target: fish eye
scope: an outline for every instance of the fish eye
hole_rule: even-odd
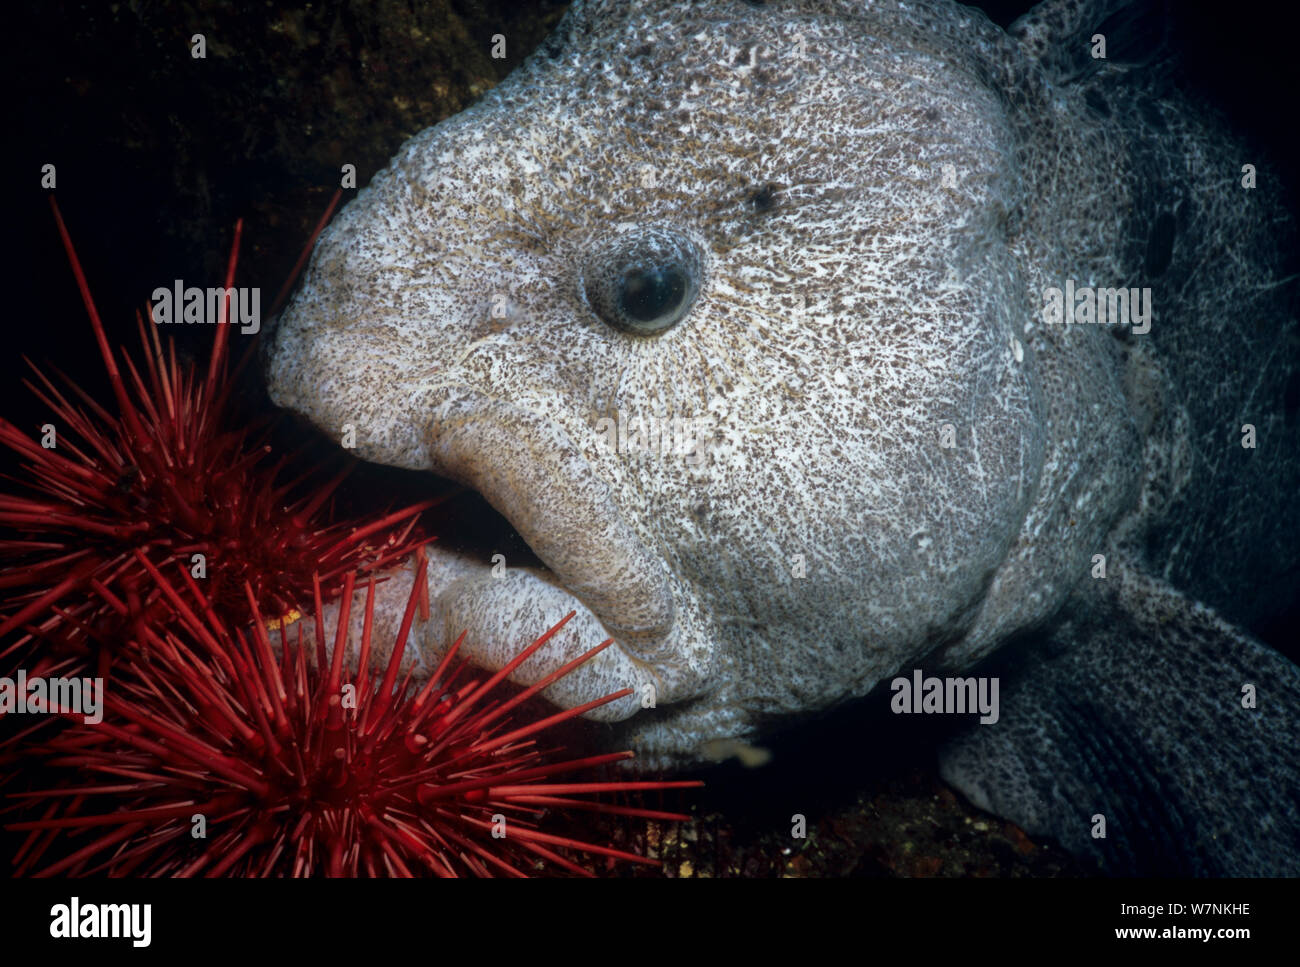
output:
[[[648,329],[659,329],[675,321],[687,291],[687,278],[679,265],[669,264],[644,267],[635,267],[625,272],[620,281],[619,308],[625,316],[641,324]]]
[[[582,289],[587,302],[599,318],[614,329],[637,335],[658,335],[684,318],[698,294],[702,270],[700,251],[691,240],[670,229],[655,228],[619,235],[598,246],[585,265],[582,275]]]

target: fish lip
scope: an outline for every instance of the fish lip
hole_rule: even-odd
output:
[[[427,469],[474,490],[510,523],[562,588],[600,622],[615,644],[636,663],[657,667],[672,663],[676,652],[676,606],[666,566],[634,533],[610,489],[560,426],[552,420],[469,387],[442,387],[430,408],[430,415],[422,433]],[[501,459],[483,460],[484,453],[504,454]]]
[[[642,710],[641,696],[660,692],[661,682],[654,670],[635,661],[616,643],[602,651],[598,644],[610,639],[598,618],[559,583],[548,569],[530,564],[498,573],[482,561],[433,542],[426,550],[429,586],[438,590],[429,598],[429,620],[439,652],[456,637],[464,640],[462,654],[486,669],[501,669],[517,656],[521,642],[534,638],[549,625],[553,636],[542,652],[512,672],[509,679],[521,686],[535,685],[565,664],[580,663],[545,687],[540,696],[564,710],[587,704],[584,719],[609,723],[627,720]],[[593,699],[604,697],[605,701],[591,706]]]

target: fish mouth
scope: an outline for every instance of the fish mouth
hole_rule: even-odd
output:
[[[465,632],[464,653],[491,669],[504,666],[522,645],[573,611],[574,615],[543,649],[511,677],[528,686],[610,637],[614,645],[543,692],[556,705],[572,707],[629,687],[634,694],[594,710],[588,717],[609,721],[624,719],[641,709],[648,690],[653,702],[671,702],[683,696],[677,613],[667,567],[636,536],[607,485],[555,421],[469,389],[448,393],[434,407],[422,434],[425,468],[476,492],[467,514],[429,549],[430,618],[447,643]]]

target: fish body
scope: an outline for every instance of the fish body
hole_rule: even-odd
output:
[[[462,631],[474,659],[493,668],[572,609],[577,614],[515,679],[531,684],[608,636],[615,645],[544,693],[565,708],[629,687],[631,695],[593,711],[652,768],[694,765],[797,718],[867,694],[914,669],[961,675],[1015,653],[998,721],[969,728],[943,750],[943,774],[978,803],[1120,871],[1267,873],[1300,870],[1296,748],[1300,671],[1244,633],[1292,583],[1297,563],[1298,424],[1284,394],[1295,371],[1295,314],[1283,263],[1292,227],[1274,189],[1246,186],[1241,149],[1148,66],[1095,57],[1095,29],[1105,21],[1123,51],[1127,4],[1047,2],[1006,31],[954,2],[579,2],[539,51],[471,108],[413,137],[326,230],[267,350],[271,396],[373,461],[435,473],[473,488],[514,527],[541,563],[516,563],[434,545],[430,573],[432,616],[411,659],[425,664]],[[1192,714],[1204,745],[1168,722]],[[1117,776],[1147,773],[1142,796]],[[1168,805],[1153,820],[1143,804],[1157,796]],[[1112,818],[1110,836],[1096,837],[1096,815]],[[1251,708],[1241,696],[1265,679]]]

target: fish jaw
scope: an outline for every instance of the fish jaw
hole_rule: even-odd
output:
[[[430,587],[448,641],[467,629],[467,651],[489,667],[502,667],[517,651],[520,641],[532,628],[549,627],[571,610],[577,612],[562,645],[546,649],[569,660],[606,637],[615,645],[599,671],[571,675],[553,695],[568,707],[596,698],[600,689],[634,688],[655,702],[673,703],[696,697],[709,687],[713,638],[698,626],[694,609],[680,610],[676,604],[685,594],[662,561],[635,536],[605,481],[598,476],[561,428],[546,418],[471,390],[462,390],[436,406],[424,433],[427,468],[474,489],[508,520],[546,567],[492,569],[442,550],[430,572]],[[547,672],[525,668],[518,681],[531,685]],[[608,685],[591,684],[598,677]]]

